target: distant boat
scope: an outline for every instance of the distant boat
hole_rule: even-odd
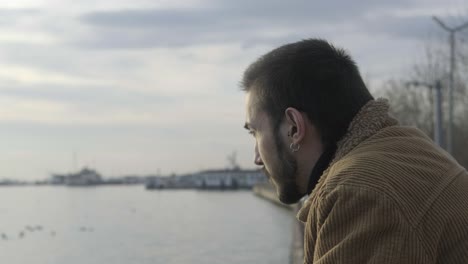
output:
[[[158,183],[160,182],[156,180],[150,180],[145,184],[145,188],[148,189],[165,189],[166,187],[162,184]]]
[[[225,169],[220,170],[209,170],[198,172],[198,173],[166,177],[162,177],[160,176],[148,178],[145,187],[148,189],[190,189],[213,190],[228,190],[247,189],[251,189],[255,184],[266,180],[265,176],[261,171],[257,170]]]
[[[90,186],[104,184],[101,175],[95,170],[86,167],[76,173],[62,174],[56,174],[52,175],[52,182],[55,184],[64,184],[68,186]]]

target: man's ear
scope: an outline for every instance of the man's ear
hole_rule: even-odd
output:
[[[293,143],[299,143],[305,137],[306,129],[305,118],[302,112],[301,112],[295,108],[291,107],[290,107],[285,110],[285,117],[287,124],[288,128],[288,135],[291,139]]]

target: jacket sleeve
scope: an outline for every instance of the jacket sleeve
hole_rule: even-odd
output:
[[[383,191],[378,191],[368,188],[342,185],[337,187],[319,202],[316,213],[316,239],[315,243],[308,243],[315,248],[305,248],[305,263],[324,264],[356,264],[369,263],[382,264],[393,263],[406,264],[431,263],[413,229],[400,212],[399,208],[393,200],[385,195]]]

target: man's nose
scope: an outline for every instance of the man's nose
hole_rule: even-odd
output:
[[[255,144],[255,150],[254,159],[254,163],[259,166],[263,166],[263,162],[261,158],[259,153],[257,144]]]

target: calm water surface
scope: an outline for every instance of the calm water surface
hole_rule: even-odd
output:
[[[17,264],[39,263],[50,264],[96,264],[111,263],[115,264],[144,263],[192,263],[196,264],[223,263],[287,263],[291,238],[291,229],[294,219],[292,212],[274,205],[253,195],[250,191],[224,192],[180,191],[146,191],[142,186],[118,187],[74,188],[60,187],[0,187],[0,263]]]

